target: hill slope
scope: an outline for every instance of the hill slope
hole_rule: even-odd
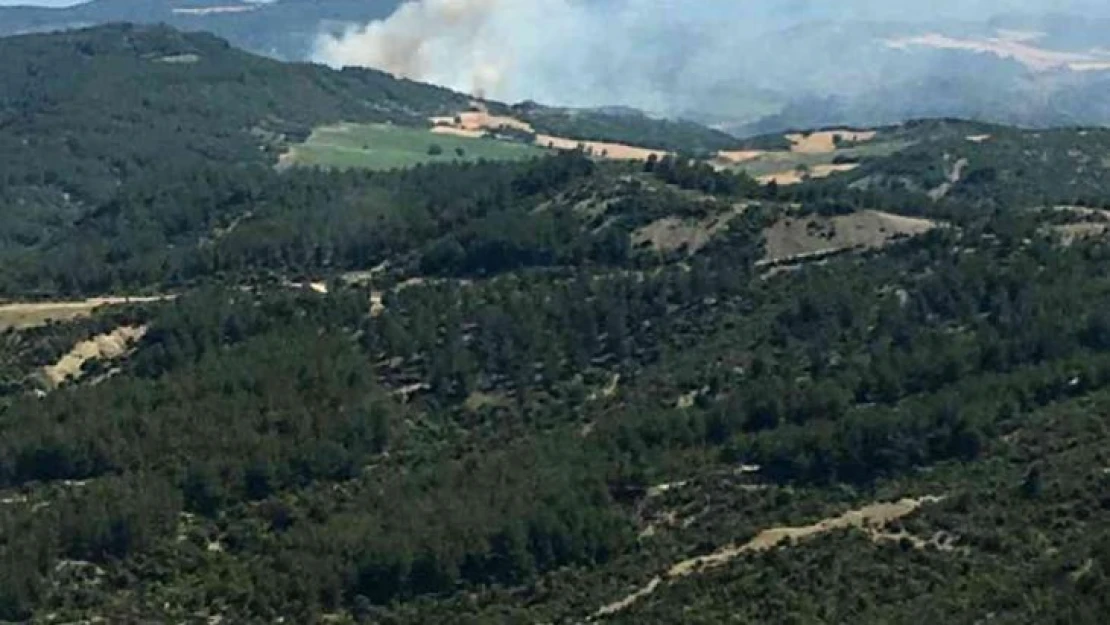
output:
[[[329,0],[325,2],[306,0],[280,0],[268,3],[231,1],[227,2],[200,0],[92,0],[72,7],[58,8],[30,7],[0,7],[0,36],[25,33],[87,27],[106,23],[125,22],[148,24],[167,24],[182,30],[211,32],[253,52],[283,59],[296,61],[308,59],[316,35],[330,24],[363,21],[388,16],[400,4],[400,0]]]
[[[1039,133],[946,120],[875,129],[802,131],[742,145],[795,158],[853,158],[853,169],[781,186],[685,157],[615,164],[573,150],[524,161],[443,162],[393,171],[276,169],[267,147],[327,116],[427,122],[425,115],[461,96],[380,76],[280,65],[231,51],[218,40],[154,28],[112,28],[0,42],[23,54],[5,79],[34,97],[3,91],[7,126],[21,129],[13,149],[51,176],[0,178],[0,203],[0,232],[11,238],[0,263],[0,294],[32,300],[0,304],[0,620],[26,622],[582,623],[854,622],[869,624],[1062,622],[1101,625],[1110,606],[1110,419],[1110,261],[1105,210],[1047,204],[1079,191],[1092,198],[1110,196],[1110,181],[1093,170],[1106,133],[1074,129]],[[111,70],[107,86],[42,64],[37,54],[77,68]],[[115,295],[72,302],[42,302],[61,293]],[[122,89],[163,85],[173,98]],[[1044,174],[1028,169],[1045,158],[1057,161]],[[306,91],[283,94],[282,79]]]

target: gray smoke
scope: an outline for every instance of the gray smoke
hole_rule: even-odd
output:
[[[341,33],[320,34],[313,59],[334,66],[367,66],[504,101],[534,100],[551,104],[578,106],[626,105],[661,114],[711,114],[739,121],[774,113],[798,98],[855,98],[896,82],[919,83],[944,71],[954,52],[996,59],[1006,70],[1095,72],[1110,68],[1110,35],[1098,50],[1097,32],[1070,40],[1066,31],[1077,23],[1095,29],[1096,18],[1110,18],[1110,4],[1102,0],[935,0],[926,4],[881,0],[445,0],[410,0],[387,19],[350,27]],[[1063,13],[1082,18],[1069,21]]]

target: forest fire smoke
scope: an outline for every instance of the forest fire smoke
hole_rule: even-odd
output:
[[[494,33],[500,26],[496,18],[508,3],[503,0],[423,0],[404,4],[388,19],[350,28],[338,36],[321,36],[317,42],[315,57],[328,64],[373,67],[402,77],[439,83],[480,96],[499,93],[509,60],[503,50],[496,50],[489,42],[498,40]]]

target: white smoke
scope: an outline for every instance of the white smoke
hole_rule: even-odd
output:
[[[339,34],[323,34],[317,39],[313,59],[334,66],[365,66],[495,99],[514,101],[529,99],[547,102],[586,105],[623,103],[650,109],[666,108],[671,86],[657,79],[675,60],[660,59],[660,52],[675,48],[662,42],[678,43],[675,32],[684,23],[645,9],[654,2],[563,0],[418,0],[405,3],[388,19],[350,28]]]
[[[1102,0],[939,0],[914,4],[884,0],[521,0],[408,0],[389,18],[318,36],[313,59],[333,66],[364,66],[498,100],[514,102],[529,99],[551,104],[590,106],[622,104],[666,115],[727,108],[739,118],[769,114],[791,98],[847,97],[943,70],[943,62],[907,51],[892,53],[887,41],[924,34],[939,24],[973,29],[975,36],[986,36],[988,19],[998,14],[1018,12],[1037,16],[1066,11],[1086,17],[1110,16],[1110,4]]]

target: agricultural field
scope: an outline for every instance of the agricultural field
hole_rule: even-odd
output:
[[[346,124],[317,128],[305,143],[294,147],[282,159],[282,166],[303,166],[333,168],[359,168],[382,170],[409,167],[424,163],[488,160],[520,160],[542,155],[547,152],[541,148],[489,138],[435,134],[425,129],[384,124]]]

